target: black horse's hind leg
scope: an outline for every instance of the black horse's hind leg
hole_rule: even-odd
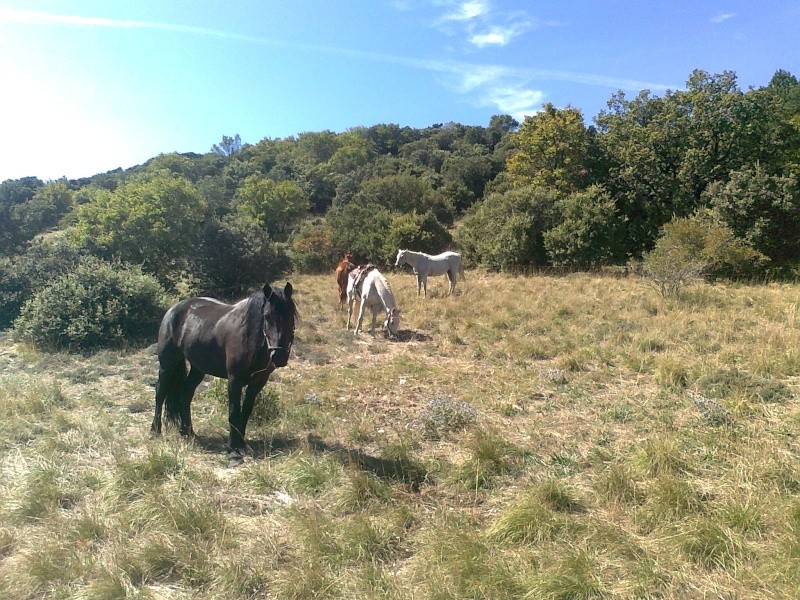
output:
[[[162,416],[164,401],[167,394],[167,378],[164,372],[163,368],[159,368],[159,373],[156,388],[154,416],[151,426],[151,434],[156,436],[161,434],[162,430]]]
[[[206,374],[192,366],[182,388],[180,395],[180,434],[184,436],[194,436],[191,415],[191,403],[196,389],[203,379]]]

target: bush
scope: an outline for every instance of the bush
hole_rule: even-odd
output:
[[[195,255],[190,259],[193,270],[193,285],[203,293],[217,296],[234,297],[242,296],[254,287],[261,287],[266,282],[275,281],[290,269],[290,262],[282,247],[272,242],[268,234],[256,224],[229,216],[220,220],[214,219],[208,222],[202,231]]]
[[[588,267],[608,263],[621,253],[621,237],[623,220],[618,213],[613,198],[600,186],[592,186],[586,190],[574,193],[559,200],[556,205],[559,216],[559,224],[544,233],[543,238],[549,257],[554,265]]]
[[[11,258],[0,258],[0,329],[8,327],[18,315],[23,304],[37,291],[75,267],[82,260],[82,253],[60,240],[52,242],[35,241],[25,253]]]
[[[718,221],[712,212],[701,212],[685,218],[676,218],[665,225],[653,250],[644,254],[643,265],[645,274],[655,282],[663,296],[676,295],[685,283],[702,276],[728,276],[745,275],[753,271],[754,265],[767,260],[765,256],[756,250],[746,241],[736,238],[728,226]]]
[[[122,347],[146,339],[155,340],[160,318],[164,311],[165,299],[163,290],[155,278],[145,274],[138,268],[106,263],[94,258],[89,258],[80,263],[76,268],[42,289],[26,302],[14,324],[12,332],[14,338],[47,350],[77,350],[84,351],[107,347]]]
[[[339,247],[333,228],[326,220],[319,218],[314,218],[303,222],[293,234],[290,242],[291,246],[291,254],[293,265],[298,271],[306,273],[326,273],[332,271],[345,250]]]
[[[482,265],[492,269],[508,271],[531,266],[544,266],[547,262],[542,233],[551,227],[553,219],[553,207],[558,195],[544,188],[520,187],[501,193],[490,194],[472,207],[456,229],[455,238],[462,250],[466,262],[470,265]]]

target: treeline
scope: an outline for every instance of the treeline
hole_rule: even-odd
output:
[[[588,127],[580,109],[548,105],[521,124],[508,115],[493,116],[486,127],[449,123],[418,129],[388,123],[341,132],[309,132],[282,139],[266,139],[251,145],[227,135],[206,154],[161,154],[139,167],[100,174],[86,179],[43,182],[33,177],[0,183],[0,326],[13,322],[26,299],[47,282],[90,257],[125,268],[131,264],[169,290],[234,296],[288,271],[321,272],[330,270],[345,250],[360,259],[386,265],[401,246],[435,253],[448,248],[460,248],[467,264],[501,271],[544,267],[589,268],[654,258],[674,259],[658,242],[670,235],[669,248],[679,247],[682,258],[722,275],[769,272],[794,275],[800,254],[800,83],[790,72],[778,71],[764,88],[740,90],[734,73],[693,72],[684,90],[653,97],[647,90],[630,99],[618,92]]]

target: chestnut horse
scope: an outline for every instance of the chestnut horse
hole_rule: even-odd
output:
[[[348,275],[356,266],[351,260],[353,256],[349,253],[345,253],[343,258],[337,266],[335,270],[339,296],[338,305],[339,310],[343,310],[347,297]]]

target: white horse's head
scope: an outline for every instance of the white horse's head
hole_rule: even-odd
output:
[[[395,266],[401,266],[405,261],[405,257],[407,250],[399,249],[397,254]]]
[[[384,327],[388,332],[390,337],[397,337],[400,324],[400,316],[401,310],[396,307],[386,311],[387,317],[384,323]]]

